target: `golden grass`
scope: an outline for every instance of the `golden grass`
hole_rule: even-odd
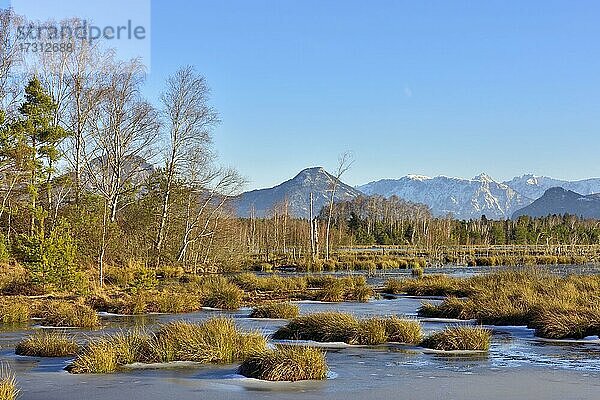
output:
[[[403,320],[397,317],[375,317],[364,319],[358,319],[350,314],[335,312],[323,312],[300,316],[292,320],[286,325],[282,327],[273,335],[273,339],[302,340],[312,340],[320,342],[344,342],[350,344],[374,345],[392,341],[411,343],[419,343],[421,337],[419,321],[413,320]]]
[[[12,373],[6,364],[2,363],[0,366],[0,400],[16,400],[19,394],[19,391],[14,373]]]
[[[472,290],[466,280],[435,274],[437,275],[428,275],[418,279],[390,279],[385,282],[384,292],[391,294],[405,294],[417,296],[452,296],[463,297],[469,295]]]
[[[600,334],[600,277],[578,275],[563,277],[550,274],[539,269],[510,270],[469,278],[464,284],[472,289],[467,299],[446,298],[440,305],[424,304],[419,310],[419,315],[429,317],[445,317],[465,319],[475,319],[482,324],[501,325],[524,325],[534,329],[537,336],[549,338],[581,338],[587,336]]]
[[[137,330],[122,332],[101,338],[90,343],[68,368],[71,373],[109,373],[117,371],[121,366],[136,362],[151,363],[156,362],[189,361],[204,363],[224,364],[244,360],[253,354],[265,351],[267,347],[266,338],[257,332],[248,332],[240,330],[231,318],[217,317],[205,321],[201,323],[193,323],[182,321],[172,322],[162,326],[155,334]]]
[[[299,314],[299,309],[298,305],[290,303],[269,303],[254,308],[249,316],[249,317],[254,318],[262,318],[285,319],[291,319],[297,317]]]
[[[31,316],[30,313],[30,306],[28,302],[17,297],[2,298],[4,299],[0,303],[0,321],[4,324],[23,324],[29,322]]]
[[[243,362],[239,368],[239,373],[245,376],[270,381],[288,381],[311,380],[319,380],[326,379],[328,369],[324,352],[316,348],[299,346],[283,346],[279,345],[274,349],[255,354],[251,356]]]
[[[422,338],[422,330],[419,321],[415,319],[403,319],[396,316],[392,316],[384,319],[385,331],[386,331],[387,341],[392,342],[396,342],[410,344],[417,344],[421,342]]]
[[[456,326],[444,329],[443,331],[437,332],[425,338],[421,344],[424,347],[439,350],[449,351],[460,350],[465,350],[488,351],[491,340],[491,331],[481,327]]]
[[[99,319],[95,311],[90,307],[84,304],[78,303],[73,303],[62,300],[53,300],[42,303],[40,307],[36,311],[36,316],[42,318],[41,325],[60,327],[70,327],[93,328],[99,326]]]
[[[118,354],[109,337],[96,340],[88,344],[87,346],[67,368],[70,373],[80,374],[81,373],[91,373],[98,374],[115,372],[119,368],[118,359]]]
[[[230,283],[225,278],[218,277],[222,279],[216,279],[213,281],[209,281],[202,285],[201,288],[202,303],[204,306],[229,310],[235,310],[241,307],[244,294],[243,290],[234,284]]]
[[[251,354],[266,349],[266,338],[257,332],[244,332],[239,329],[231,318],[216,317],[199,324],[194,324],[183,322],[176,322],[165,325],[158,331],[156,335],[160,348],[164,349],[169,357],[173,357],[177,360],[207,363],[230,363],[244,359]],[[173,361],[167,359],[165,361]]]
[[[306,340],[312,340],[320,342],[337,342],[356,343],[356,333],[358,329],[358,321],[353,315],[336,312],[323,312],[300,316],[291,320],[288,324],[276,331],[272,338],[277,339]]]
[[[62,357],[73,356],[79,351],[79,345],[73,339],[69,337],[63,332],[53,331],[39,330],[32,335],[26,337],[18,343],[15,349],[15,353],[19,355],[42,357]]]

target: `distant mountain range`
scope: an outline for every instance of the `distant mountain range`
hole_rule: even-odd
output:
[[[357,187],[364,193],[368,195],[381,195],[388,197],[394,195],[407,200],[428,205],[435,216],[445,216],[450,214],[456,218],[463,219],[479,218],[483,215],[493,219],[509,218],[513,212],[527,205],[531,202],[505,184],[496,182],[486,174],[482,174],[471,179],[465,179],[440,176],[432,178],[418,175],[409,175],[397,180],[381,180]]]
[[[331,182],[338,181],[334,201],[348,200],[362,194],[358,190],[340,181],[320,167],[306,168],[293,178],[281,184],[271,188],[250,191],[242,193],[238,198],[236,202],[237,216],[248,217],[252,214],[257,217],[267,216],[277,204],[283,204],[287,199],[289,215],[301,218],[308,218],[310,214],[310,193],[313,192],[313,211],[316,216],[324,205],[329,201]]]
[[[505,182],[496,181],[486,174],[481,174],[472,179],[452,178],[441,176],[432,178],[423,176],[411,175],[395,180],[381,180],[357,187],[366,194],[378,194],[388,197],[394,194],[404,199],[428,205],[435,216],[444,216],[450,214],[459,219],[466,219],[479,218],[483,215],[492,219],[503,219],[510,218],[515,212],[532,203],[552,187],[561,187],[585,195],[596,193],[600,193],[600,178],[575,181],[569,181],[559,180],[547,177],[537,177],[533,175],[524,175]]]
[[[524,175],[520,177],[516,177],[511,180],[504,183],[523,196],[533,200],[540,198],[548,189],[558,187],[585,195],[600,193],[600,178],[595,178],[573,181],[560,180],[542,176]]]
[[[522,209],[529,211],[526,207],[542,196],[549,188],[560,187],[573,192],[580,197],[600,192],[600,178],[589,179],[577,181],[567,181],[531,175],[524,175],[504,182],[500,182],[483,173],[471,179],[456,178],[443,176],[433,177],[418,175],[408,175],[399,179],[387,179],[371,182],[354,188],[339,181],[335,201],[351,199],[362,194],[369,195],[396,196],[409,201],[429,206],[434,216],[445,216],[450,215],[458,219],[477,219],[484,215],[491,219],[505,219],[510,218]],[[254,215],[261,217],[267,215],[275,205],[287,199],[289,215],[304,218],[309,216],[309,194],[313,193],[315,215],[328,202],[327,192],[333,177],[320,167],[314,167],[303,170],[294,178],[272,188],[255,190],[241,194],[237,201],[237,215],[247,217],[254,209]]]
[[[600,194],[582,195],[572,191],[559,187],[555,187],[549,189],[538,199],[529,205],[515,212],[512,217],[517,218],[520,216],[527,215],[533,217],[539,217],[556,214],[556,215],[569,214],[587,218],[600,218]]]

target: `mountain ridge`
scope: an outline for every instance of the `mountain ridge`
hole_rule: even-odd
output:
[[[291,179],[269,188],[258,189],[242,193],[236,200],[236,212],[238,216],[247,217],[253,215],[257,217],[266,217],[277,204],[282,204],[287,198],[289,215],[302,218],[308,218],[310,214],[310,193],[313,192],[313,214],[318,214],[323,206],[329,202],[329,189],[332,181],[338,180],[334,201],[349,200],[363,193],[337,179],[322,167],[317,166],[304,169]]]
[[[566,214],[573,215],[584,218],[600,218],[600,194],[582,195],[573,191],[559,187],[554,187],[545,191],[543,195],[529,205],[513,213],[512,218],[515,219],[521,216],[542,217],[552,215],[562,215]]]
[[[530,174],[526,174],[501,182],[483,172],[470,179],[442,175],[431,177],[420,174],[410,174],[397,179],[383,179],[352,187],[340,181],[335,201],[351,199],[362,194],[367,195],[379,195],[390,198],[393,194],[405,200],[429,206],[434,216],[443,217],[450,215],[458,219],[478,219],[484,215],[491,219],[509,219],[517,211],[531,204],[552,187],[561,187],[583,195],[589,195],[600,192],[600,178],[592,178],[574,181],[569,181]],[[328,204],[328,188],[333,177],[322,167],[309,167],[301,171],[294,177],[278,185],[268,188],[252,190],[241,194],[238,198],[236,209],[238,216],[247,217],[252,214],[258,217],[264,217],[279,203],[288,200],[288,213],[296,217],[307,218],[309,214],[309,194],[313,191],[314,201],[313,211],[316,216],[324,204]]]

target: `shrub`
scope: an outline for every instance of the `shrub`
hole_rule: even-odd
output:
[[[0,292],[1,294],[10,296],[23,295],[27,296],[40,295],[45,293],[45,289],[32,281],[30,272],[21,265],[2,265],[0,268]]]
[[[239,373],[245,376],[253,378],[272,381],[322,380],[326,378],[328,369],[325,358],[325,354],[321,350],[309,347],[293,346],[277,346],[276,349],[266,351],[253,355],[243,362],[239,368]]]
[[[184,274],[184,269],[180,266],[173,266],[163,265],[156,271],[156,275],[157,277],[161,277],[163,279],[180,279]]]
[[[134,292],[154,289],[158,283],[155,270],[149,267],[142,261],[135,259],[128,259],[125,265],[121,266],[107,266],[105,273],[105,279],[106,283],[111,283],[123,288],[127,288]]]
[[[268,318],[289,319],[297,317],[299,314],[299,308],[296,304],[286,303],[271,303],[263,305],[254,308],[250,315],[251,318]]]
[[[422,278],[424,274],[424,269],[419,265],[415,265],[417,266],[413,266],[411,270],[411,275],[415,278]]]
[[[4,234],[0,233],[0,263],[7,263],[9,260],[10,256],[9,251],[9,247],[5,237]]]
[[[442,331],[433,334],[423,340],[422,346],[428,348],[447,351],[462,350],[471,350],[486,351],[489,349],[491,338],[491,331],[480,327],[472,327],[456,326],[447,328]]]
[[[43,303],[41,307],[36,311],[36,316],[41,318],[41,324],[49,326],[62,327],[70,327],[93,328],[99,326],[99,319],[95,311],[87,305],[58,300],[56,301],[50,301]]]
[[[26,337],[18,343],[15,349],[15,353],[19,355],[42,357],[60,357],[73,356],[78,352],[79,346],[74,340],[66,336],[67,335],[63,332],[39,330],[32,335]]]
[[[9,369],[6,364],[0,364],[0,400],[13,400],[17,399],[19,393],[19,389],[17,387],[17,383],[14,375]]]

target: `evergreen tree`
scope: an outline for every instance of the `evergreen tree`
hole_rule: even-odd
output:
[[[21,165],[28,184],[29,206],[31,214],[30,219],[30,235],[36,234],[36,220],[39,225],[37,228],[43,228],[44,210],[39,204],[39,190],[45,186],[49,204],[51,200],[51,178],[55,170],[55,165],[60,156],[59,145],[68,133],[55,122],[55,111],[57,106],[50,95],[46,93],[40,81],[35,76],[25,88],[25,101],[19,109],[20,118],[9,129],[9,139],[25,154],[24,161]]]

